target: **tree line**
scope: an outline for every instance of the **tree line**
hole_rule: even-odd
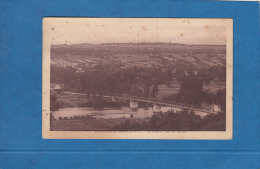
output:
[[[122,69],[118,66],[111,64],[100,64],[92,68],[84,68],[85,72],[77,73],[75,68],[69,67],[63,68],[51,67],[51,83],[62,84],[64,90],[84,93],[98,95],[109,95],[122,94],[131,96],[150,97],[154,98],[160,92],[158,85],[165,84],[169,85],[169,83],[173,78],[177,79],[180,84],[180,88],[177,94],[169,95],[163,99],[166,100],[191,104],[196,105],[200,105],[204,102],[209,104],[213,102],[225,106],[225,90],[219,90],[216,95],[203,90],[203,85],[217,78],[220,80],[225,82],[225,67],[221,67],[213,66],[209,68],[196,70],[191,67],[187,66],[186,67],[180,66],[165,65],[164,67],[157,66],[147,67],[139,67],[135,66]]]
[[[163,114],[163,113],[158,114],[151,117],[148,122],[138,123],[131,122],[130,120],[126,120],[125,122],[115,126],[110,130],[115,131],[225,131],[226,129],[226,117],[225,113],[212,114],[208,114],[206,117],[202,118],[198,115],[196,115],[193,111],[183,110],[178,112],[170,111],[169,111]]]

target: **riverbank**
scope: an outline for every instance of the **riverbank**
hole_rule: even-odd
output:
[[[129,121],[131,123],[141,123],[148,122],[149,120],[149,118],[142,118],[144,119],[138,118],[112,118],[108,119],[98,118],[86,118],[84,119],[73,119],[51,120],[50,125],[50,130],[53,131],[108,131],[112,129],[113,127],[126,122],[127,121]]]

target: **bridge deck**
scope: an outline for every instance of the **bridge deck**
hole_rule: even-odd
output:
[[[105,97],[111,97],[109,98],[113,97],[119,99],[133,100],[142,102],[158,104],[159,105],[163,105],[173,107],[186,108],[192,110],[204,112],[208,112],[205,110],[201,108],[203,107],[199,106],[192,105],[180,103],[168,101],[155,99],[153,98],[134,97],[130,97],[120,96],[113,95],[115,96],[102,96]]]
[[[209,112],[205,110],[200,106],[191,105],[182,103],[174,102],[170,101],[160,100],[152,98],[137,97],[133,96],[114,95],[113,95],[105,95],[102,97],[109,98],[113,98],[113,97],[117,99],[121,99],[132,100],[143,102],[156,104],[161,105],[172,107],[175,107],[184,108],[196,111],[204,112],[209,113]],[[81,93],[65,92],[65,94],[78,95],[82,95],[87,96],[87,94]]]

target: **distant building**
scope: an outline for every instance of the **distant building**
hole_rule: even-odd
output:
[[[175,61],[175,59],[164,56],[161,58],[163,58],[169,61]]]
[[[216,104],[209,104],[209,105],[206,103],[202,103],[202,109],[203,109],[211,113],[215,113],[223,111],[221,109],[221,106]]]
[[[50,65],[51,63],[51,67],[57,67],[61,68],[62,66],[58,63],[57,63],[54,61],[52,59]]]
[[[60,85],[51,83],[50,85],[50,89],[51,91],[55,91],[59,93],[60,93],[62,89]]]
[[[98,65],[96,63],[92,63],[91,66],[93,68]]]
[[[77,68],[76,74],[77,73],[81,73],[85,71],[80,68]]]
[[[133,110],[137,110],[138,108],[138,102],[133,100],[130,100],[130,109]]]

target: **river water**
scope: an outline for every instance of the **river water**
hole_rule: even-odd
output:
[[[53,111],[51,112],[56,120],[57,119],[60,117],[72,117],[75,115],[79,115],[83,116],[84,115],[88,115],[92,116],[96,118],[102,118],[106,119],[113,118],[121,118],[125,117],[129,118],[132,113],[134,118],[148,118],[152,116],[153,114],[153,108],[150,107],[145,109],[146,108],[139,108],[135,111],[132,110],[128,107],[122,107],[121,109],[105,108],[101,110],[93,109],[95,108],[83,107],[74,107],[72,108],[64,108],[60,109],[57,111]],[[182,110],[180,108],[166,107],[162,107],[161,109],[163,113],[168,111],[171,110],[178,111]],[[195,110],[195,114],[199,115],[202,117],[206,116],[207,114],[208,113],[200,112],[196,112]]]

